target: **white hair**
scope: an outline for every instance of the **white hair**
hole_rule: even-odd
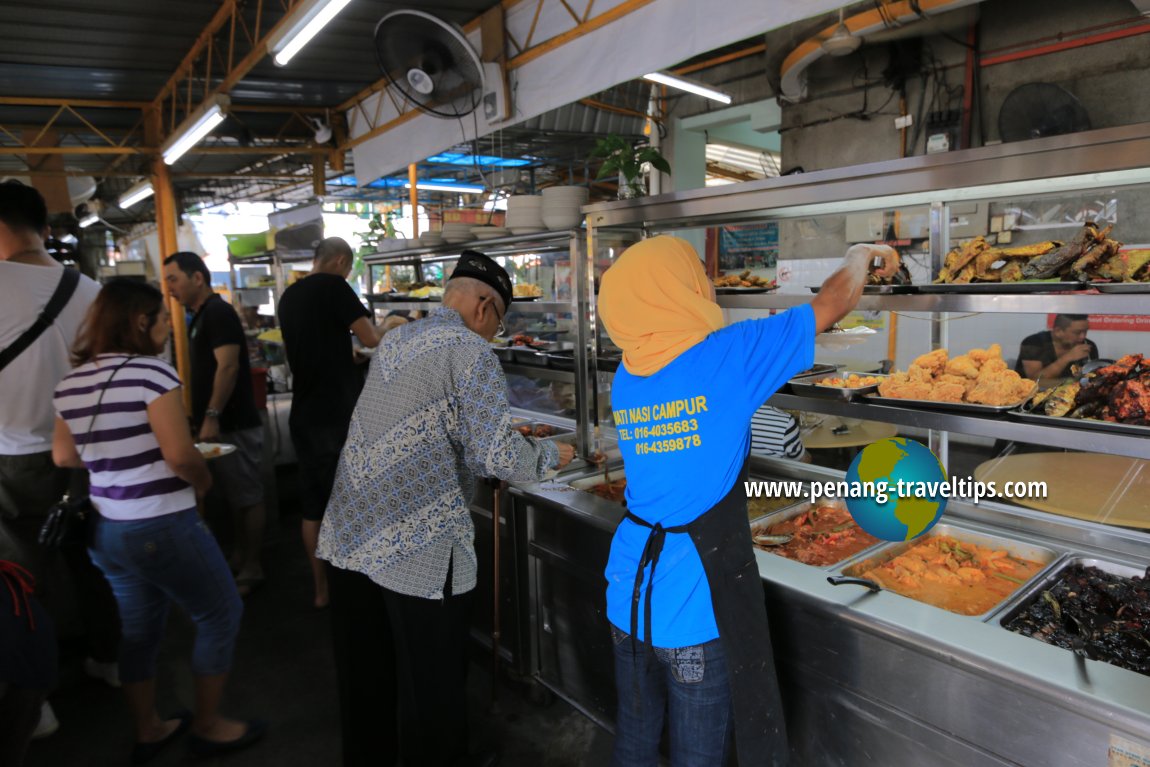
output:
[[[507,308],[504,303],[502,296],[490,285],[480,280],[470,277],[461,276],[453,278],[447,281],[443,296],[445,304],[449,297],[456,294],[472,296],[479,298],[494,297],[505,313]]]

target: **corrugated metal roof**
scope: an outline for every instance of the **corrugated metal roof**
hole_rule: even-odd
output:
[[[149,102],[155,98],[222,4],[200,0],[56,0],[31,2],[6,2],[2,12],[4,41],[0,51],[0,96],[13,97]],[[426,7],[425,3],[355,0],[284,69],[264,57],[230,92],[235,110],[200,148],[231,148],[231,154],[188,153],[173,169],[173,179],[185,205],[256,196],[299,200],[312,195],[310,155],[244,153],[244,148],[274,144],[311,145],[314,129],[288,114],[244,111],[243,105],[333,108],[380,79],[372,39],[377,21],[394,8]],[[608,133],[641,137],[650,86],[634,81],[545,114],[476,142],[461,145],[456,151],[530,160],[528,167],[501,172],[497,181],[539,186],[559,182],[588,183],[588,156],[599,137]],[[85,120],[118,142],[132,129],[138,132],[127,145],[141,144],[139,109],[79,109],[82,119],[65,111],[55,122],[64,146],[96,145],[103,141],[85,124]],[[147,158],[141,155],[119,156],[67,155],[67,168],[90,173],[100,179],[100,197],[111,202],[147,171]],[[40,129],[58,109],[54,106],[3,106],[0,121],[7,130]],[[427,10],[462,26],[496,4],[499,0],[439,0]],[[19,155],[0,155],[0,175],[19,175],[28,168]],[[491,172],[458,165],[453,172],[463,181],[492,181]],[[113,220],[122,212],[124,222],[152,217],[150,202],[126,212],[109,211]],[[265,23],[283,12],[281,4],[264,0]],[[332,189],[333,194],[375,195],[376,191]],[[251,25],[256,3],[243,5]],[[213,68],[213,79],[223,74],[223,60]],[[276,178],[238,178],[247,172]],[[345,174],[355,174],[349,154]],[[284,188],[292,177],[300,179],[291,189]],[[0,131],[0,145],[13,143]]]

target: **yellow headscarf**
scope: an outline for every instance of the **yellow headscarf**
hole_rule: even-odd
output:
[[[693,247],[683,239],[667,236],[658,236],[640,242],[627,249],[602,277],[598,302],[599,314],[612,341],[623,350],[623,363],[628,371],[638,376],[651,376],[714,331],[723,327],[722,309],[711,299],[711,288],[701,263]]]

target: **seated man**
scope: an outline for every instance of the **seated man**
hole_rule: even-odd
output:
[[[1071,365],[1099,358],[1097,346],[1086,338],[1089,327],[1087,315],[1059,314],[1055,316],[1052,330],[1040,332],[1027,337],[1022,341],[1015,369],[1020,375],[1033,380],[1069,377]]]

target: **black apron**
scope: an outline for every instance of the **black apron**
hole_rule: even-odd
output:
[[[764,592],[749,531],[744,483],[749,474],[745,462],[737,480],[725,497],[705,513],[687,525],[666,528],[650,524],[628,511],[625,518],[651,530],[638,565],[632,597],[630,632],[634,650],[641,588],[647,564],[651,567],[644,603],[645,653],[651,649],[651,595],[654,576],[666,534],[690,534],[701,560],[709,586],[717,625],[729,668],[736,745],[739,767],[769,766],[780,767],[787,764],[789,754],[781,698],[768,626]]]

